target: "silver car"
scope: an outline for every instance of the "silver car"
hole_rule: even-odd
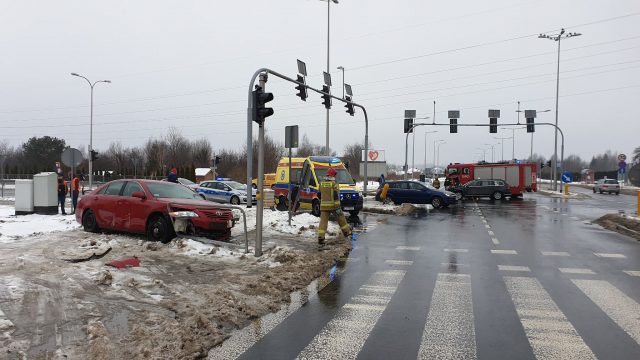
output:
[[[601,194],[607,192],[610,194],[614,193],[619,196],[620,190],[620,185],[618,181],[614,179],[599,179],[595,184],[593,190],[594,193],[598,192]]]
[[[235,181],[202,181],[196,189],[197,192],[203,195],[208,200],[221,203],[228,203],[236,205],[241,204],[246,204],[248,200],[247,197],[246,185]],[[256,190],[252,188],[252,194],[251,198],[252,204],[256,204]]]

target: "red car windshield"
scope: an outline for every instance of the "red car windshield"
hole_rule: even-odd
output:
[[[156,198],[164,198],[187,199],[200,199],[199,195],[188,188],[178,184],[170,183],[146,183],[147,186],[152,195]]]

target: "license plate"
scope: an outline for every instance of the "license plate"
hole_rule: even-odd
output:
[[[344,210],[347,211],[351,211],[355,209],[354,207],[344,207]]]

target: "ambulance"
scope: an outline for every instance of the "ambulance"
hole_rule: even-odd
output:
[[[335,169],[337,173],[336,180],[339,185],[341,206],[342,210],[355,216],[363,209],[363,195],[357,191],[355,182],[341,160],[335,157],[325,156],[313,156],[304,158],[291,158],[291,177],[292,189],[297,188],[299,209],[310,210],[314,216],[320,216],[320,198],[319,185],[326,175],[327,170],[331,167]],[[283,157],[277,167],[275,184],[273,185],[275,201],[278,210],[284,211],[288,209],[289,177],[289,157]]]

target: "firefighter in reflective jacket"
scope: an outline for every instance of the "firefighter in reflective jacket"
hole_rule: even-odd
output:
[[[326,176],[320,184],[320,208],[321,212],[320,219],[320,223],[318,229],[318,243],[322,246],[325,242],[325,236],[327,229],[329,217],[331,213],[335,213],[342,232],[345,237],[351,237],[351,229],[346,220],[340,204],[339,193],[339,186],[336,182],[335,177],[337,173],[334,168],[329,168]]]

